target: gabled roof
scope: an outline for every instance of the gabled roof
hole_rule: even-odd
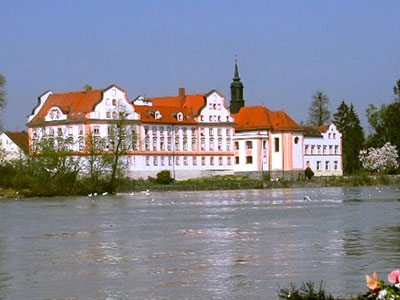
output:
[[[236,121],[235,128],[237,130],[255,130],[260,129],[285,130],[295,130],[297,131],[302,129],[283,111],[269,111],[266,107],[262,106],[252,106],[248,107],[242,107],[237,114],[234,115],[235,123]]]
[[[195,124],[196,122],[190,109],[186,108],[177,107],[161,106],[136,106],[135,104],[134,108],[136,112],[140,114],[140,120],[144,123],[157,123],[178,124]],[[183,114],[183,120],[178,122],[177,116],[178,112]],[[162,115],[158,120],[155,116],[156,111]]]
[[[199,110],[205,105],[205,94],[190,94],[186,95],[183,95],[150,98],[153,107],[167,107],[182,108],[186,108],[191,109],[193,114],[197,116],[199,114]]]
[[[239,130],[258,129],[272,129],[272,124],[270,118],[269,110],[263,106],[252,106],[250,107],[242,107],[237,114],[233,115],[235,122],[235,129]]]
[[[29,150],[29,145],[28,136],[27,132],[24,131],[18,132],[5,131],[4,133],[26,154],[28,154]]]
[[[322,137],[322,134],[320,133],[326,132],[328,128],[328,126],[324,125],[319,126],[315,126],[305,125],[307,126],[302,126],[302,128],[304,132],[304,136],[307,137]]]
[[[60,108],[64,114],[68,114],[68,119],[77,119],[84,118],[86,113],[93,111],[94,107],[102,98],[102,92],[105,90],[91,90],[86,92],[82,91],[71,92],[63,93],[55,93],[50,95],[38,113],[30,122],[39,122],[44,121],[47,114],[50,108],[56,106]]]

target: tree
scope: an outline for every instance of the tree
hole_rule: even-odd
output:
[[[320,126],[329,121],[330,117],[329,102],[329,98],[321,91],[316,91],[312,98],[312,101],[309,108],[309,123],[312,125],[316,126]]]
[[[394,95],[395,101],[400,101],[400,80],[399,78],[393,88]]]
[[[360,150],[360,160],[364,168],[373,172],[383,173],[393,171],[399,167],[397,160],[398,158],[398,154],[396,146],[391,145],[389,142],[380,148],[375,148],[371,147],[366,150]]]
[[[343,99],[338,107],[337,111],[334,115],[334,123],[342,134],[342,139],[343,151],[342,155],[343,159],[344,171],[345,173],[350,174],[360,169],[361,165],[360,166],[359,153],[364,145],[364,136],[363,129],[360,123],[359,117],[355,111],[353,105],[348,106]]]
[[[6,90],[5,92],[6,81],[5,77],[0,73],[0,110],[1,110],[5,107],[6,103]],[[2,123],[0,118],[0,131],[2,131]]]

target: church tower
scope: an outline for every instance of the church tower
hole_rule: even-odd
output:
[[[230,86],[231,91],[231,95],[230,108],[231,113],[237,113],[240,109],[240,108],[245,106],[245,103],[243,97],[243,84],[240,79],[238,69],[237,60],[235,60],[235,68],[233,80]]]

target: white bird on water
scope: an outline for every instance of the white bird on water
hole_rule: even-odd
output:
[[[311,198],[307,195],[305,195],[304,198],[305,201],[307,201],[311,202]]]

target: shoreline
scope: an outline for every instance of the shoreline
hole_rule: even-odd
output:
[[[123,194],[147,190],[155,192],[182,191],[205,191],[228,190],[266,189],[303,188],[343,187],[362,186],[373,186],[400,185],[400,175],[371,175],[361,174],[363,175],[346,176],[318,177],[314,177],[310,180],[301,179],[297,180],[279,180],[257,179],[245,177],[225,176],[221,176],[175,181],[169,184],[161,184],[157,183],[152,180],[139,180],[125,179],[117,190],[115,194]],[[39,195],[28,195],[24,194],[24,190],[16,190],[9,188],[0,188],[0,199],[8,198],[21,199],[30,197],[42,197]],[[86,194],[80,193],[72,193],[64,195],[52,195],[55,196],[86,196]]]

